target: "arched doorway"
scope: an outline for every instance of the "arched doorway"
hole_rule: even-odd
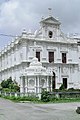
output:
[[[55,77],[55,73],[53,71],[52,82],[52,89],[55,89],[56,87]]]

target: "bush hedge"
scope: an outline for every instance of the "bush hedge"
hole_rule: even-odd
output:
[[[43,90],[41,94],[41,101],[45,102],[49,102],[50,100],[49,96],[49,92],[48,92],[44,90]]]

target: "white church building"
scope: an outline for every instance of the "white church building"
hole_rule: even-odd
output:
[[[0,82],[5,79],[5,80],[9,78],[10,77],[12,77],[12,79],[17,81],[20,86],[20,91],[23,92],[27,93],[28,92],[40,93],[42,89],[43,88],[44,88],[48,91],[52,91],[52,89],[59,89],[63,83],[66,89],[71,88],[80,89],[80,45],[79,41],[76,40],[78,39],[70,38],[68,37],[63,34],[60,28],[61,23],[53,17],[51,15],[46,18],[43,18],[40,22],[40,28],[33,33],[29,30],[29,32],[26,32],[26,30],[23,30],[22,34],[20,37],[14,38],[16,39],[9,44],[10,45],[5,46],[3,50],[1,51],[0,52]]]

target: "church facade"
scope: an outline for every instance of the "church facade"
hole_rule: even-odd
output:
[[[40,29],[35,31],[33,34],[31,31],[27,32],[24,29],[21,36],[16,38],[9,45],[5,46],[3,50],[1,51],[0,52],[0,82],[5,79],[5,80],[10,77],[12,77],[13,80],[16,80],[21,87],[21,92],[35,92],[35,85],[40,87],[39,84],[42,84],[48,85],[49,83],[47,80],[50,75],[52,81],[50,86],[50,90],[53,89],[59,89],[63,83],[66,89],[71,88],[80,89],[80,45],[78,41],[76,39],[65,36],[62,32],[60,28],[60,25],[61,23],[53,17],[51,16],[48,17],[43,19],[42,19],[40,23]],[[26,72],[26,76],[25,73],[26,69],[28,70],[32,61],[41,63],[42,67],[45,69],[47,74],[46,75],[44,70],[43,69],[44,72],[40,74],[37,74],[31,71]],[[42,82],[40,83],[39,78],[38,81],[38,85],[37,83],[33,76],[41,76],[40,81],[44,74],[46,79]],[[30,86],[34,86],[33,87],[33,90],[30,90]],[[37,59],[34,60],[35,56]],[[30,79],[27,79],[27,75],[28,77]],[[21,80],[25,82],[24,83],[22,82],[21,81]],[[32,82],[30,82],[28,81],[32,80]],[[40,85],[42,86],[41,88],[44,86],[44,85]],[[47,90],[49,90],[48,87]],[[40,91],[37,92],[41,92],[41,90]],[[30,75],[27,74],[29,73]]]

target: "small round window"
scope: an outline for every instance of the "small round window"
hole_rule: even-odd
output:
[[[49,31],[49,38],[52,38],[53,34],[53,32],[51,31]]]

